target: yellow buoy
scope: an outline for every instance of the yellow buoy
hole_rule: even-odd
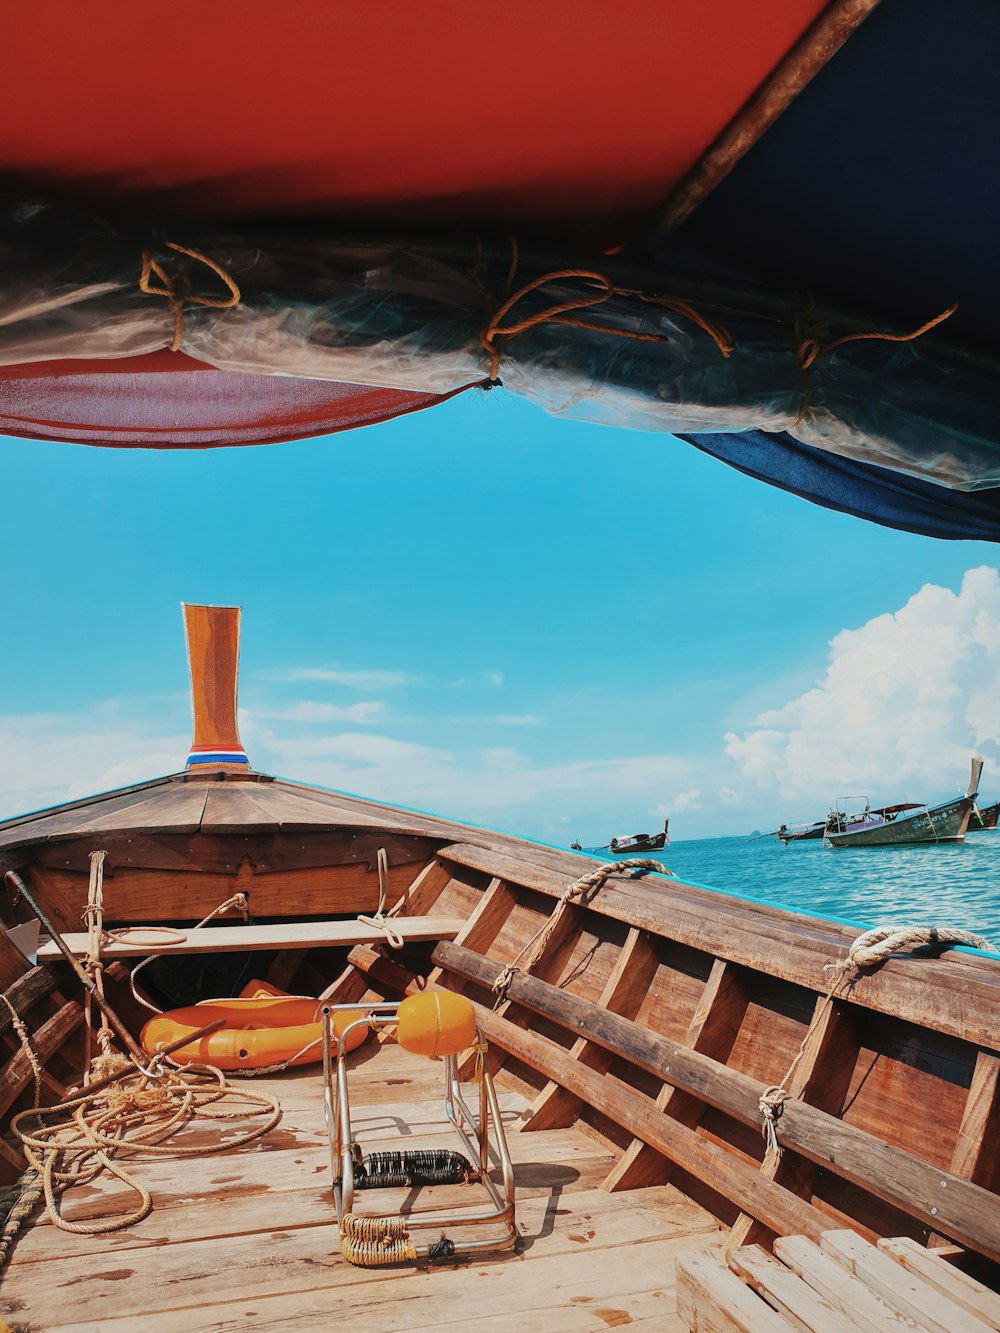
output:
[[[448,991],[428,991],[410,996],[401,1003],[398,1010],[397,1042],[406,1050],[436,1059],[446,1055],[454,1055],[471,1047],[476,1039],[476,1020],[474,1006],[467,997]]]

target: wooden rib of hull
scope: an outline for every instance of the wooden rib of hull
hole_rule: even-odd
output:
[[[724,895],[656,875],[637,878],[615,867],[603,887],[565,903],[566,886],[599,864],[583,856],[312,789],[250,787],[264,832],[254,832],[246,798],[232,804],[245,822],[227,831],[222,800],[211,823],[188,820],[190,802],[173,779],[114,799],[114,857],[106,886],[110,927],[155,920],[157,903],[168,921],[194,920],[226,895],[278,876],[283,891],[267,899],[268,938],[309,942],[310,930],[289,933],[287,924],[371,912],[378,900],[377,845],[389,850],[391,896],[402,916],[441,921],[439,936],[395,951],[371,937],[350,949],[350,931],[321,933],[323,948],[281,948],[266,969],[275,984],[347,1003],[439,985],[465,992],[477,1005],[500,1083],[524,1102],[520,1131],[539,1138],[577,1126],[606,1154],[605,1197],[622,1190],[673,1187],[732,1229],[737,1244],[768,1244],[778,1232],[812,1237],[847,1226],[867,1238],[908,1236],[922,1244],[951,1242],[982,1277],[1000,1255],[1000,960],[952,951],[939,958],[900,956],[856,977],[826,1006],[829,964],[843,961],[855,931],[827,921]],[[78,991],[62,962],[31,971],[0,936],[0,979],[46,1058],[49,1100],[77,1079],[82,1053]],[[4,826],[21,871],[62,930],[74,928],[84,903],[84,853],[99,846],[102,831],[87,824],[108,807],[35,818],[36,828]],[[778,1131],[783,1158],[765,1157],[757,1101],[763,1088],[782,1081],[805,1042]],[[9,1114],[30,1102],[30,1068],[0,1013],[0,1040],[7,1042],[0,1091]],[[505,963],[521,967],[500,1000],[491,989]],[[0,1173],[16,1174],[17,1154],[9,1143],[0,1153]],[[145,823],[128,834],[123,822],[138,805]],[[255,851],[237,862],[228,837]],[[178,823],[154,817],[158,800]]]

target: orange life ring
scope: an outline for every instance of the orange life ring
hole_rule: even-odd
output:
[[[226,1027],[172,1053],[171,1059],[181,1064],[206,1063],[225,1071],[262,1068],[275,1064],[304,1065],[322,1060],[322,1002],[308,997],[290,996],[263,982],[251,982],[238,998],[205,1001],[156,1016],[143,1026],[140,1041],[146,1053],[154,1054],[158,1046],[167,1045],[219,1018],[226,1019]],[[349,1024],[363,1016],[360,1011],[342,1011],[334,1014],[334,1029],[338,1037]],[[358,1027],[347,1038],[348,1051],[365,1041],[367,1027]]]

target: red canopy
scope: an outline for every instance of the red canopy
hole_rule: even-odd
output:
[[[385,0],[347,7],[324,0],[249,0],[237,7],[182,0],[140,18],[131,0],[103,0],[96,6],[60,6],[56,28],[48,5],[23,5],[8,29],[0,127],[0,162],[8,185],[76,203],[102,215],[168,227],[180,221],[267,216],[540,230],[612,247],[628,239],[637,222],[657,207],[820,11],[824,0],[713,0],[623,0],[615,6],[586,0],[511,0],[493,12],[436,0],[408,6]],[[10,434],[114,444],[195,445],[262,442],[318,434],[395,415],[437,402],[435,396],[328,383],[223,375],[184,361],[169,365],[159,356],[122,365],[65,363],[9,369],[0,384],[0,429]]]

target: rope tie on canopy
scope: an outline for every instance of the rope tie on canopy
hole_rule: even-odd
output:
[[[824,970],[831,976],[831,982],[816,1011],[805,1035],[781,1082],[766,1089],[760,1097],[759,1106],[763,1119],[761,1126],[768,1156],[781,1156],[783,1149],[777,1137],[776,1126],[785,1102],[791,1097],[788,1086],[819,1023],[823,1020],[836,992],[850,974],[862,968],[879,966],[895,952],[925,945],[943,945],[958,944],[994,952],[994,946],[985,938],[961,929],[911,926],[906,927],[884,926],[865,932],[853,941],[845,958],[839,962],[825,965]]]
[[[818,359],[849,343],[868,340],[901,343],[914,341],[951,317],[958,309],[958,303],[954,304],[909,333],[895,334],[879,331],[873,331],[850,334],[825,342],[821,340],[820,331],[796,328],[796,364],[804,380],[803,402],[791,427],[797,426],[807,415],[811,405],[812,391],[811,368]],[[801,321],[796,320],[797,327]]]
[[[587,898],[601,888],[609,877],[629,869],[635,869],[643,873],[654,872],[673,877],[674,873],[657,861],[643,858],[631,858],[601,866],[572,882],[559,897],[551,914],[541,928],[531,937],[510,962],[501,969],[492,985],[492,991],[497,995],[494,1010],[507,1000],[507,994],[514,975],[520,971],[530,973],[545,951],[569,903]],[[519,959],[530,950],[526,963],[521,964]]]
[[[205,266],[219,277],[230,293],[226,298],[213,298],[196,294],[192,291],[188,264],[181,260],[176,274],[170,275],[149,251],[143,251],[139,285],[141,293],[166,299],[174,316],[174,332],[170,347],[170,351],[179,351],[182,342],[185,304],[196,305],[213,309],[226,309],[234,307],[241,302],[241,290],[223,267],[201,252],[169,241],[164,245],[178,254]],[[161,286],[154,286],[153,277],[159,280]]]
[[[481,337],[482,346],[490,358],[490,374],[485,386],[493,387],[501,382],[499,378],[501,351],[497,344],[499,338],[506,341],[534,327],[544,324],[557,324],[636,341],[663,343],[669,341],[664,335],[626,330],[571,317],[570,312],[587,309],[602,304],[614,296],[629,296],[638,294],[616,286],[604,274],[586,269],[565,269],[551,272],[530,282],[511,295],[493,314]],[[597,288],[554,304],[512,323],[503,324],[505,317],[530,293],[550,283],[578,278]],[[732,337],[725,328],[700,312],[688,303],[673,297],[638,293],[641,300],[649,304],[658,305],[694,323],[713,339],[722,357],[729,357],[734,345]]]

